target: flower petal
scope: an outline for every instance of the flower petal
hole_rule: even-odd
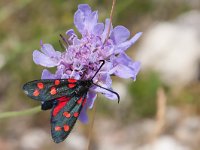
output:
[[[75,33],[73,29],[70,29],[66,31],[66,35],[68,36],[68,43],[69,41],[71,45],[76,38],[77,40],[77,35]]]
[[[46,69],[44,69],[42,73],[41,79],[56,79],[56,78],[55,74],[53,74]]]
[[[114,28],[110,36],[110,37],[113,41],[115,45],[117,45],[125,41],[129,38],[130,34],[129,30],[123,26],[118,26]]]
[[[55,74],[53,74],[46,69],[44,69],[42,73],[41,79],[63,79],[63,74],[64,76],[63,70],[59,69],[57,70]],[[66,79],[65,77],[64,79]]]
[[[97,84],[106,88],[110,88],[112,84],[112,80],[109,73],[108,74],[108,70],[107,69],[105,73],[105,70],[101,72],[102,73],[98,75],[100,76],[94,78],[93,81],[96,82],[97,82]]]
[[[107,18],[105,21],[105,25],[104,32],[103,31],[101,38],[103,43],[105,40],[106,40],[109,28],[110,24],[110,19]],[[113,27],[111,22],[111,26],[109,34],[109,36],[111,32],[112,34]]]
[[[78,119],[83,123],[86,123],[84,124],[88,123],[88,119],[87,110],[87,105],[84,105],[81,111]]]
[[[85,26],[84,30],[88,31],[88,33],[91,33],[96,25],[98,20],[98,12],[96,11],[92,12],[88,17],[89,18],[86,18],[85,22]]]
[[[80,9],[82,13],[83,12],[85,16],[88,16],[91,12],[91,7],[87,4],[79,4],[78,7],[79,11]]]
[[[114,58],[113,63],[116,64],[122,64],[128,66],[133,64],[133,60],[125,53],[124,52],[120,53],[117,57]]]
[[[103,94],[105,95],[104,96],[109,99],[112,100],[118,100],[118,99],[117,95],[111,92],[107,92]]]
[[[114,65],[115,63],[115,67],[113,67],[109,72],[109,74],[115,74],[115,75],[120,77],[123,78],[132,78],[134,80],[136,79],[136,75],[137,75],[140,69],[140,62],[133,62],[125,53],[121,53],[115,60],[113,60]]]
[[[78,10],[75,12],[74,19],[74,23],[78,30],[82,30],[84,28],[84,24],[85,18],[89,16],[90,15],[92,11],[91,12],[91,7],[87,4],[81,4],[78,6]]]
[[[129,40],[120,44],[117,46],[116,45],[115,54],[116,54],[120,53],[126,50],[131,46],[139,39],[142,34],[142,32],[137,33],[134,37],[133,37]]]
[[[96,92],[101,93],[107,98],[111,100],[117,100],[118,99],[117,95],[105,89],[103,89],[103,88],[108,88],[106,89],[113,90],[110,88],[106,87],[106,85],[100,85],[103,87],[102,89],[101,87],[97,87],[97,86],[94,88],[92,89]]]
[[[74,23],[79,32],[82,33],[84,28],[84,23],[83,25],[84,18],[84,14],[79,10],[78,9],[75,13],[74,18]]]
[[[139,62],[134,62],[131,67],[134,69],[134,75],[131,77],[135,82],[136,78],[137,74],[138,74],[141,67],[141,63]]]
[[[113,90],[111,89],[112,81],[112,80],[109,74],[107,72],[103,74],[100,74],[100,77],[98,79],[99,82],[97,84],[101,87],[97,87],[99,86],[94,86],[90,89],[96,92],[101,92],[99,93],[105,94],[103,95],[109,99],[114,100],[118,99],[117,98],[116,94],[113,93],[109,91],[110,90]],[[110,89],[109,90],[104,89],[105,88]],[[101,89],[102,86],[104,88],[102,88]]]
[[[93,106],[95,100],[97,96],[96,92],[92,91],[89,91],[87,95],[87,105],[90,110]]]
[[[141,63],[136,61],[134,63],[132,60],[127,54],[123,52],[124,53],[119,54],[119,56],[115,57],[115,60],[114,58],[113,62],[116,66],[116,64],[121,64],[128,67],[129,68],[133,71],[131,79],[132,78],[134,80],[136,80],[136,76],[138,73],[140,69]]]
[[[59,61],[59,60],[61,57],[61,52],[57,51],[55,51],[52,45],[48,44],[41,44],[42,48],[41,46],[41,51],[43,52],[41,52],[37,50],[36,49],[33,53],[33,61],[37,64],[47,67],[53,67],[58,65]]]
[[[97,34],[97,36],[102,34],[104,29],[104,24],[102,23],[97,23],[94,27],[93,32],[96,36]]]
[[[110,61],[105,61],[105,63],[101,70],[98,72],[102,74],[107,74],[107,76],[111,76],[109,75],[108,70],[111,70],[113,68],[113,62]],[[106,76],[106,75],[105,76]],[[105,78],[104,78],[105,79]],[[111,79],[111,78],[110,79]]]
[[[50,57],[61,57],[61,52],[57,51],[56,52],[52,45],[48,44],[43,44],[41,48],[41,51],[46,55]]]
[[[50,57],[44,54],[37,50],[36,49],[33,53],[33,61],[37,64],[47,67],[54,67],[58,65],[58,60],[54,59],[53,59]]]
[[[66,35],[70,37],[71,36],[75,34],[74,30],[72,29],[70,29],[66,31]]]
[[[119,64],[117,65],[112,69],[108,72],[111,74],[115,74],[115,75],[120,77],[123,78],[129,78],[133,77],[134,73],[135,74],[133,69],[127,66],[122,64]]]
[[[79,32],[83,35],[87,34],[88,33],[92,33],[92,32],[94,28],[97,23],[98,19],[98,12],[96,11],[92,12],[90,6],[86,4],[82,4],[78,6],[78,9],[75,13],[74,18],[74,23]]]

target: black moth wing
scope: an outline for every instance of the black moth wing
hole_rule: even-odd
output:
[[[23,89],[26,95],[27,95],[33,99],[40,101],[42,101],[42,108],[43,110],[47,110],[52,108],[51,115],[51,132],[54,142],[58,143],[64,141],[67,137],[71,131],[78,118],[81,111],[83,107],[86,102],[86,98],[88,91],[92,84],[92,80],[86,80],[64,79],[46,79],[44,80],[36,80],[26,83],[23,87]]]
[[[67,96],[71,97],[74,93],[76,91],[77,85],[79,81],[78,81],[74,79],[43,79],[41,80],[36,80],[28,82],[23,86],[24,93],[31,98],[37,100],[42,101],[46,101],[55,99],[63,96]]]
[[[74,126],[84,105],[85,105],[86,101],[87,92],[81,94],[84,94],[82,95],[77,95],[70,98],[64,97],[57,100],[57,105],[54,106],[51,112],[51,131],[52,137],[55,143],[59,143],[65,140],[70,133]],[[69,100],[66,100],[67,99]]]

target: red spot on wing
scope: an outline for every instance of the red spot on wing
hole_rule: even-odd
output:
[[[72,88],[76,86],[76,84],[71,83],[67,85],[69,86],[67,87]]]
[[[69,131],[70,128],[69,125],[64,125],[63,128],[64,126],[64,131],[67,131],[65,132]]]
[[[63,101],[67,101],[67,102],[71,99],[68,97],[64,96],[59,98],[56,100],[62,102]]]
[[[83,101],[82,105],[83,107],[86,103],[86,97]]]
[[[79,115],[78,111],[77,113],[76,111],[73,115],[74,117],[78,117]]]
[[[55,80],[55,83],[53,84],[58,85],[60,84],[60,80]]]
[[[39,90],[37,89],[35,89],[34,93],[33,91],[33,96],[38,96],[39,94]]]
[[[72,115],[68,112],[64,112],[63,115],[64,116],[67,118],[70,118],[71,116]]]
[[[61,131],[61,127],[59,126],[55,126],[55,131]]]
[[[39,89],[43,89],[44,88],[44,84],[40,82],[38,84],[37,82],[37,86]]]
[[[69,80],[68,78],[68,82],[71,83],[76,83],[78,81],[75,79],[70,78]]]
[[[51,96],[52,95],[55,95],[57,92],[55,87],[52,87],[50,91]]]
[[[63,107],[67,104],[70,99],[71,98],[64,97],[59,98],[57,99],[58,103],[57,105],[53,110],[52,115],[55,117]]]
[[[81,98],[77,100],[77,104],[81,104],[82,102],[82,96]]]

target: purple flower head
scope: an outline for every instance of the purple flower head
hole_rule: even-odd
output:
[[[93,82],[101,86],[106,88],[111,89],[112,82],[111,75],[114,75],[123,78],[131,78],[136,81],[136,76],[140,69],[140,63],[132,61],[130,57],[124,52],[136,42],[142,33],[140,32],[136,34],[136,35],[129,39],[130,33],[128,29],[122,26],[116,26],[114,29],[111,24],[109,35],[107,35],[109,30],[110,20],[108,19],[105,20],[105,24],[98,22],[98,11],[92,11],[89,5],[85,4],[80,4],[74,16],[74,23],[77,29],[81,34],[81,38],[78,37],[75,32],[71,29],[66,32],[67,38],[69,45],[66,50],[67,51],[61,52],[57,51],[49,44],[41,44],[41,51],[35,50],[33,53],[33,59],[35,63],[41,65],[45,67],[57,67],[57,71],[53,74],[44,68],[41,79],[60,79],[73,78],[79,80],[87,80],[91,79],[100,66],[100,60],[105,60],[105,64],[93,80]],[[92,108],[95,100],[97,96],[97,92],[103,93],[107,98],[113,100],[117,99],[116,95],[108,91],[94,85],[90,89],[88,93],[87,98],[86,104],[83,108],[79,118],[83,123],[87,123],[88,120],[86,112],[88,108]]]

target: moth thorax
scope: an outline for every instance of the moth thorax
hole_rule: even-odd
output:
[[[79,95],[84,95],[82,94],[88,92],[88,91],[92,84],[92,81],[90,80],[82,80],[84,81],[80,81],[78,87],[77,85],[76,93]]]

